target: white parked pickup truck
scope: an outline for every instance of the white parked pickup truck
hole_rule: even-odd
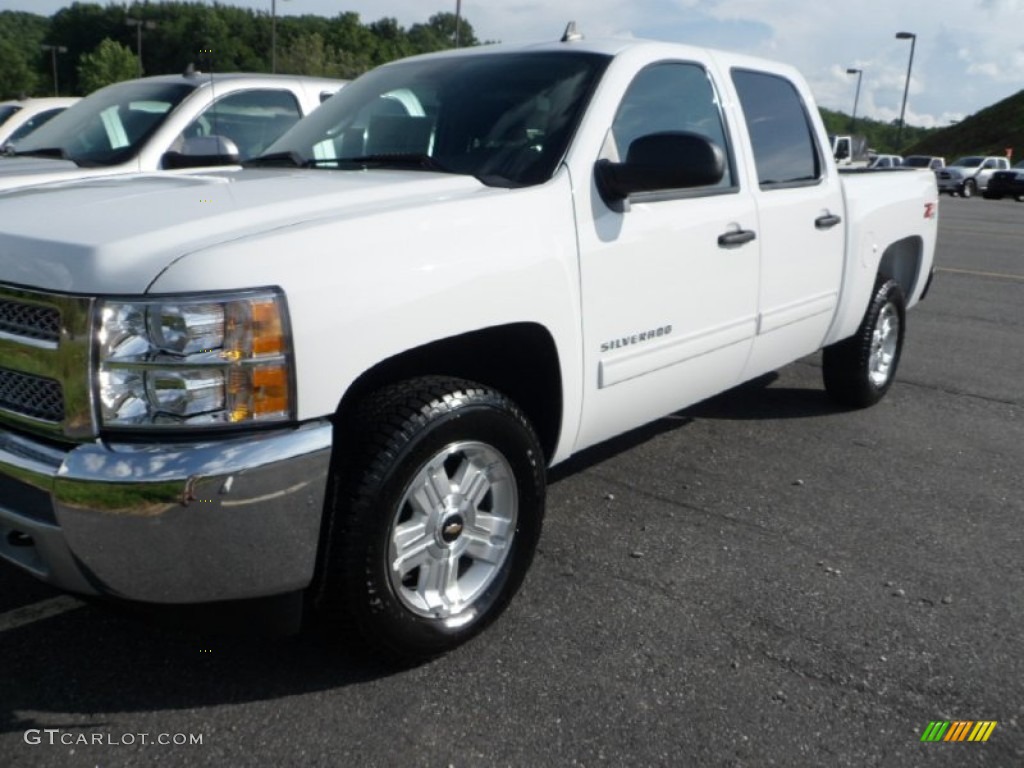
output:
[[[32,133],[4,148],[0,161],[0,190],[72,179],[185,168],[236,164],[259,154],[296,122],[310,113],[343,86],[345,81],[292,76],[232,73],[206,74],[190,71],[183,75],[161,75],[116,83],[88,95]]]
[[[196,175],[146,175],[7,191],[0,203],[0,556],[66,590],[155,603],[192,603],[288,594],[386,654],[415,659],[442,653],[480,630],[502,610],[523,578],[541,531],[547,469],[585,448],[823,349],[824,387],[842,407],[870,406],[892,386],[904,339],[907,310],[924,297],[931,278],[938,205],[932,174],[865,171],[840,177],[806,82],[789,66],[691,47],[642,41],[584,41],[568,37],[561,44],[479,47],[383,65],[355,81],[244,169]]]
[[[23,138],[78,101],[78,97],[42,97],[0,102],[0,148]]]
[[[1010,166],[1009,158],[994,156],[987,157],[979,156],[969,156],[960,158],[950,165],[936,171],[937,186],[940,193],[947,193],[953,196],[959,195],[965,198],[969,198],[987,190],[989,180],[995,173],[1008,170]]]

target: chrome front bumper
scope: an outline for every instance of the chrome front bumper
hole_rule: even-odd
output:
[[[0,556],[44,581],[73,592],[157,603],[193,603],[267,596],[293,591],[309,585],[313,575],[330,458],[332,428],[328,421],[317,421],[292,429],[206,442],[149,444],[91,443],[63,450],[0,428]]]

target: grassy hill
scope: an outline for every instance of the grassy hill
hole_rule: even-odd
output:
[[[1004,155],[1007,148],[1014,148],[1014,159],[1024,159],[1024,89],[1015,95],[986,108],[954,125],[930,134],[905,150],[904,154],[924,154],[945,156],[948,162],[965,155]]]
[[[944,156],[948,162],[965,155],[1004,155],[1007,148],[1013,148],[1014,159],[1024,159],[1024,89],[1017,94],[986,108],[950,127],[941,129],[925,129],[907,125],[904,131],[901,150],[896,147],[897,125],[858,117],[855,130],[851,131],[849,115],[825,109],[820,110],[828,132],[840,134],[856,133],[866,135],[870,147],[880,152],[897,152],[903,155],[919,154]]]
[[[850,116],[842,112],[819,108],[828,134],[856,134],[866,136],[869,147],[881,153],[897,153],[898,121],[884,122],[868,118],[858,117],[855,125],[851,126]],[[908,125],[904,128],[901,145],[905,147],[923,141],[938,129],[928,129]]]

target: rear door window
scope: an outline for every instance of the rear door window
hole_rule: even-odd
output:
[[[740,100],[752,146],[759,182],[762,189],[774,189],[815,184],[822,178],[823,164],[803,99],[790,81],[777,75],[747,70],[737,69],[731,73]]]

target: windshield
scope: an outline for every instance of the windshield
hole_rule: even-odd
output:
[[[973,168],[981,165],[984,159],[981,157],[965,157],[959,159],[951,165],[954,165],[952,166]]]
[[[8,139],[8,143],[15,143],[28,135],[42,126],[64,110],[62,106],[61,108],[40,112],[34,115],[19,126],[16,130],[11,133]]]
[[[554,53],[461,55],[409,61],[383,66],[357,79],[266,149],[265,156],[286,156],[293,164],[347,170],[371,167],[404,167],[472,175],[489,185],[520,186],[541,183],[549,179],[564,155],[595,84],[610,59],[604,55],[575,52]]]
[[[147,139],[154,133],[172,111],[196,86],[183,83],[137,82],[115,84],[95,92],[67,109],[15,145],[17,154],[59,149],[65,157],[82,165],[99,166],[113,165],[125,162],[139,152]]]

